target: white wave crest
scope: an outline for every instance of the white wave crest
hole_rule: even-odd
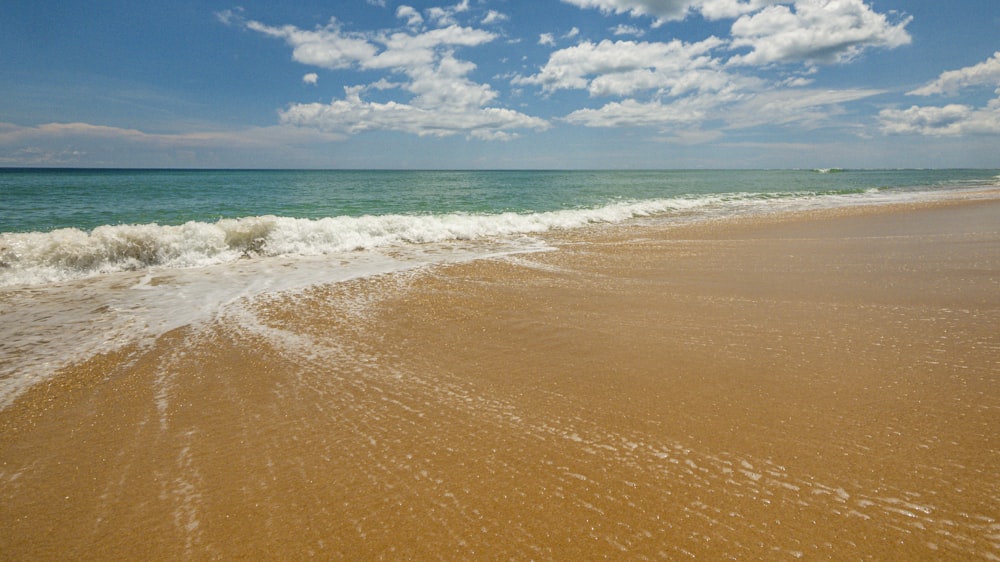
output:
[[[0,286],[23,284],[33,285],[79,278],[108,273],[154,268],[186,268],[232,262],[243,257],[293,255],[311,256],[405,245],[542,233],[554,229],[574,228],[595,223],[610,223],[673,211],[694,209],[712,204],[718,197],[702,197],[618,203],[596,208],[530,213],[418,215],[348,216],[310,219],[270,216],[223,219],[213,223],[191,222],[180,225],[105,225],[88,232],[73,228],[42,232],[0,234]]]

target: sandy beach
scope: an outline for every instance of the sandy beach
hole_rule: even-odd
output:
[[[29,390],[0,414],[0,559],[413,559],[747,559],[998,560],[1000,550],[1000,193],[969,200],[840,209],[672,226],[613,226],[549,234],[551,251],[363,279],[260,299],[232,309],[208,325],[174,330],[150,347],[94,357]]]

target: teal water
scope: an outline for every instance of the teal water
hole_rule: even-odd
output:
[[[309,219],[361,215],[535,212],[598,207],[615,202],[737,193],[769,195],[855,193],[871,189],[943,188],[996,181],[999,170],[849,170],[823,174],[812,170],[748,171],[384,171],[92,170],[0,169],[0,232],[30,232],[72,227],[88,230],[104,225],[147,224],[179,225],[188,222],[270,215]]]
[[[0,286],[31,285],[148,268],[186,268],[234,262],[242,258],[261,256],[311,256],[430,243],[508,238],[597,223],[613,223],[640,217],[712,216],[861,202],[868,199],[891,200],[944,191],[997,184],[1000,170],[525,171],[384,171],[0,169]]]

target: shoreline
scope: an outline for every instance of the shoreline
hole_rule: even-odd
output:
[[[96,357],[26,391],[0,418],[0,558],[365,557],[531,557],[551,559],[593,556],[747,558],[800,556],[957,559],[998,557],[1000,452],[995,436],[1000,408],[1000,303],[999,200],[994,189],[979,200],[846,208],[667,227],[618,225],[545,235],[557,250],[386,275],[257,299],[204,327],[172,330],[149,349]]]

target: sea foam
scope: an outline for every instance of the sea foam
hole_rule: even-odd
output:
[[[220,220],[212,223],[194,221],[179,225],[142,224],[101,226],[89,231],[71,228],[42,232],[0,234],[0,286],[41,284],[83,278],[103,274],[152,268],[185,268],[230,263],[242,258],[262,256],[313,256],[441,242],[477,240],[499,237],[538,234],[554,229],[573,228],[595,223],[613,223],[637,217],[705,207],[718,201],[717,196],[616,203],[596,208],[527,213],[415,215],[349,216],[309,219],[274,216],[262,216]]]

